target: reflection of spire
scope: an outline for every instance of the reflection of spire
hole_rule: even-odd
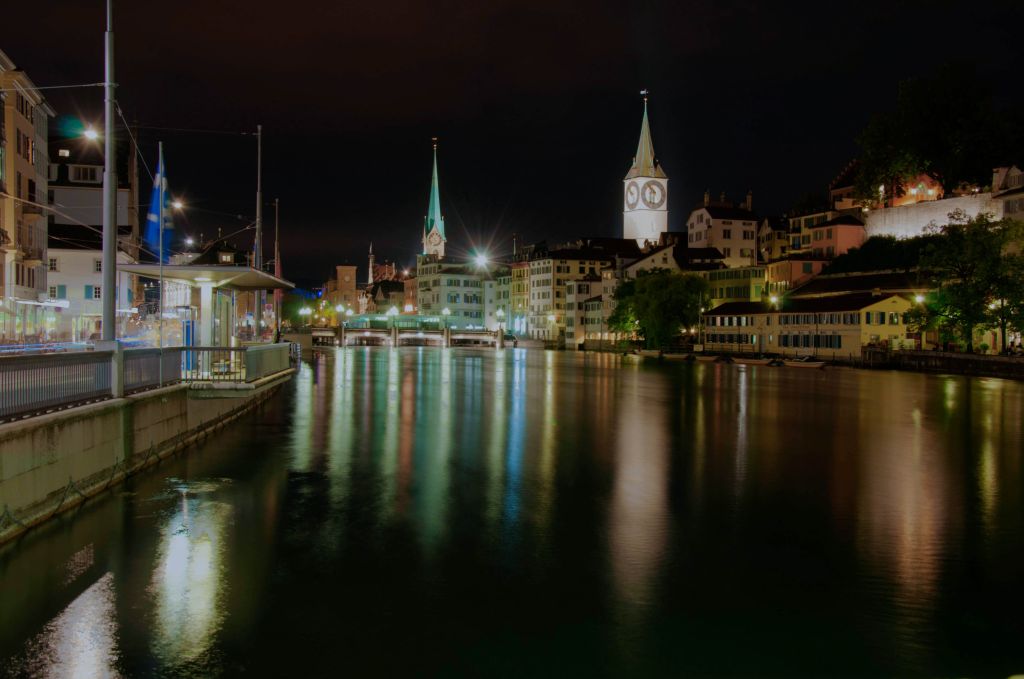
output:
[[[627,179],[637,177],[649,177],[666,178],[666,175],[658,163],[654,153],[647,113],[647,90],[643,90],[644,100],[644,109],[640,137],[636,154],[632,165],[626,176]]]

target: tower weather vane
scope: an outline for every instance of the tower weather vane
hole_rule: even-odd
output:
[[[640,91],[640,93],[643,97],[645,101],[646,102],[649,92],[649,90],[645,88]]]

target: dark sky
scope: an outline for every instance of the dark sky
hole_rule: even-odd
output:
[[[678,229],[706,187],[738,200],[750,187],[758,213],[779,213],[809,191],[820,191],[856,152],[854,139],[872,112],[892,105],[899,80],[928,72],[947,59],[973,61],[1007,103],[1020,104],[1019,2],[923,2],[797,3],[709,0],[656,3],[485,0],[470,2],[292,2],[181,0],[173,2],[122,1],[115,5],[119,98],[128,118],[145,126],[211,130],[250,130],[262,122],[265,133],[264,198],[280,197],[284,272],[297,281],[321,280],[335,263],[362,263],[371,238],[379,256],[411,264],[417,251],[429,185],[431,136],[440,137],[440,178],[450,253],[490,242],[494,251],[509,251],[513,231],[527,241],[621,234],[621,182],[635,150],[641,114],[640,88],[651,89],[650,113],[655,149],[670,178],[670,228]],[[142,129],[141,146],[152,164],[158,138],[165,142],[170,184],[191,206],[189,231],[231,230],[255,212],[255,140],[251,137]],[[38,0],[5,7],[0,47],[41,86],[102,80],[103,0]],[[96,88],[48,92],[57,111],[100,121],[102,91]]]

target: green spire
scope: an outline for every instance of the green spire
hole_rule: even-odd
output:
[[[645,94],[644,99],[644,109],[640,137],[636,154],[632,165],[625,179],[637,177],[650,177],[667,178],[657,161],[654,152],[651,137],[647,111],[647,98]]]
[[[432,229],[436,226],[442,238],[446,239],[444,229],[444,223],[440,206],[440,200],[438,174],[437,159],[437,144],[435,138],[433,146],[434,155],[433,160],[433,168],[431,188],[428,207],[428,212],[425,221],[424,229],[425,235],[430,233]]]

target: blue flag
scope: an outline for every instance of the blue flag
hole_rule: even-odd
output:
[[[159,148],[159,158],[154,183],[149,210],[147,214],[144,240],[148,247],[158,259],[162,258],[165,263],[169,260],[170,250],[169,245],[170,241],[169,234],[173,227],[172,212],[170,208],[170,196],[168,190],[163,155],[162,142]],[[163,217],[163,248],[161,249],[161,240],[160,217],[161,213]],[[163,205],[161,211],[161,196]]]

